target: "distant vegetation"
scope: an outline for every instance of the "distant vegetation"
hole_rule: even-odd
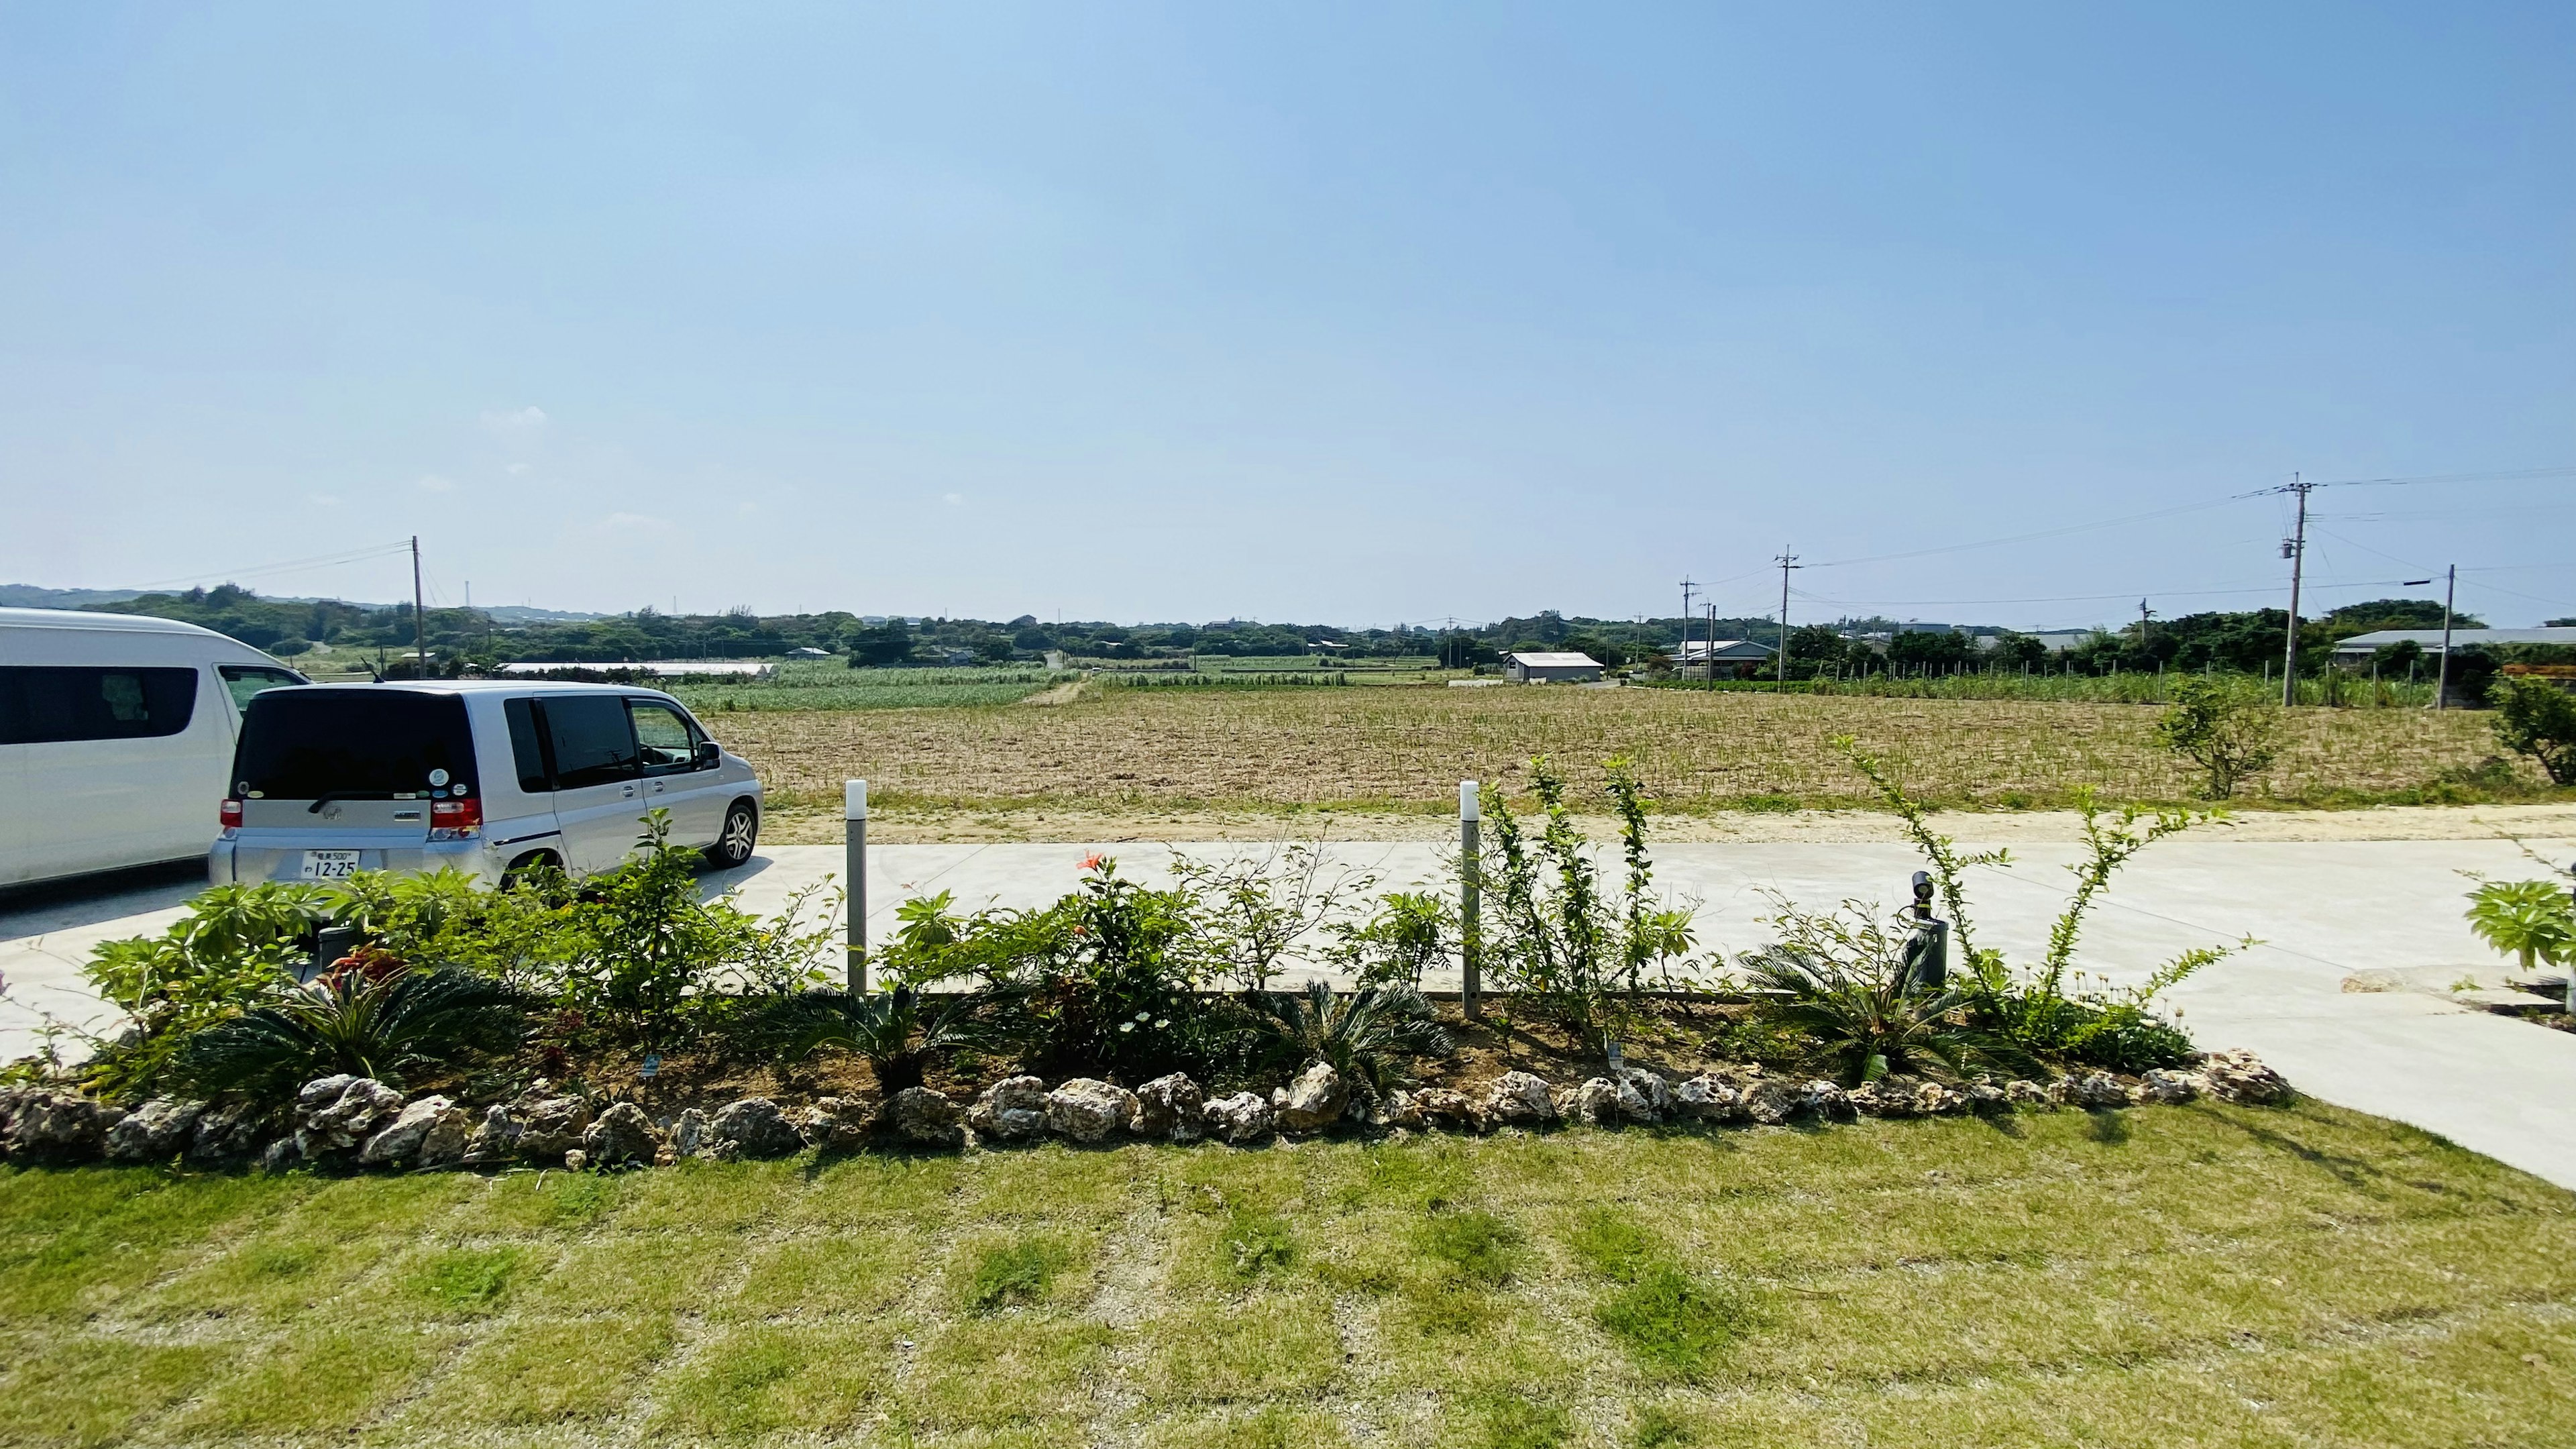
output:
[[[1259,670],[1287,676],[1334,672],[1360,684],[1494,664],[1515,649],[1579,650],[1612,667],[1653,666],[1683,638],[1682,619],[1606,620],[1544,612],[1485,624],[1367,629],[1230,620],[1199,624],[1042,623],[1028,614],[1008,621],[860,616],[841,611],[763,617],[744,610],[675,616],[647,608],[608,618],[510,622],[478,609],[430,608],[423,622],[435,670],[453,674],[511,661],[600,666],[655,659],[778,658],[800,648],[828,651],[838,665],[881,668],[1037,666],[1051,653],[1085,665],[1163,664],[1252,682]],[[2035,637],[1980,626],[1924,628],[1875,617],[1802,625],[1790,634],[1788,679],[1849,680],[1864,674],[1916,679],[2023,670],[2092,679],[2165,672],[2278,668],[2287,621],[2281,609],[2201,614],[2099,632],[2070,650],[2052,654]],[[337,655],[406,668],[416,629],[410,607],[271,599],[230,585],[90,603],[92,609],[166,617],[203,625],[289,659],[326,644]],[[2348,606],[2302,625],[2302,675],[2323,675],[2335,641],[2378,629],[2439,627],[2439,604],[2395,598]],[[2391,682],[2428,679],[2433,661],[2418,648],[2398,644],[2374,661],[2377,676]],[[1779,637],[1776,621],[1734,617],[1713,622],[1717,636],[1771,643]],[[2498,661],[2462,654],[2462,695],[2482,695]],[[1707,638],[1710,620],[1690,622],[1691,637]],[[2475,616],[2460,615],[2458,627],[2483,627]]]

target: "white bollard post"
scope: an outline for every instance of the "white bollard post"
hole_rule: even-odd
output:
[[[1470,1019],[1479,1012],[1480,982],[1480,807],[1478,782],[1466,779],[1459,786],[1462,1009]]]
[[[846,990],[853,998],[866,992],[866,935],[867,907],[865,839],[868,810],[866,781],[849,779],[845,783],[845,870],[847,883],[846,966]]]

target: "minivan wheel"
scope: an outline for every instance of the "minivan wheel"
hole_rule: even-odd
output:
[[[552,852],[539,850],[527,853],[513,861],[503,872],[502,888],[506,890],[525,885],[531,873],[547,869],[562,870],[561,862]]]
[[[756,847],[758,828],[757,810],[749,801],[737,801],[728,809],[723,828],[716,843],[707,849],[707,858],[719,869],[739,867],[749,861]]]

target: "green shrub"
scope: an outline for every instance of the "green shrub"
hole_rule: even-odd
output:
[[[2265,690],[2240,676],[2183,675],[2171,686],[2171,704],[2155,727],[2157,742],[2197,764],[2206,772],[2206,796],[2217,801],[2232,797],[2240,781],[2268,769],[2276,758],[2280,710]]]
[[[2576,785],[2576,697],[2544,677],[2504,675],[2498,678],[2489,696],[2498,712],[2492,724],[2499,742],[2506,749],[2533,757],[2556,785]]]
[[[942,1056],[988,1043],[998,1035],[977,1015],[986,998],[971,993],[926,994],[908,985],[854,996],[839,988],[820,988],[776,999],[753,1032],[767,1053],[784,1062],[802,1062],[825,1050],[849,1050],[868,1061],[880,1091],[889,1094],[923,1084],[929,1067]]]
[[[1115,860],[1095,855],[1088,862],[1078,890],[1041,910],[993,917],[984,970],[993,1014],[1028,1070],[1050,1077],[1091,1073],[1140,1082],[1173,1070],[1199,1069],[1239,1051],[1241,1027],[1195,994],[1202,984],[1203,963],[1193,931],[1192,900],[1185,891],[1148,889],[1117,874]]]
[[[1897,1071],[1918,1071],[1934,1063],[1957,1075],[1987,1065],[2018,1067],[2028,1058],[2007,1039],[1967,1023],[1965,1009],[1976,995],[1972,989],[1921,990],[1911,984],[1901,943],[1867,912],[1848,902],[1839,913],[1817,916],[1785,907],[1774,920],[1784,939],[1740,958],[1741,968],[1753,987],[1777,994],[1756,999],[1754,1014],[1807,1038],[1836,1063],[1841,1080],[1853,1085]]]
[[[169,1073],[176,1082],[201,1095],[235,1092],[271,1100],[314,1078],[340,1072],[398,1084],[419,1065],[451,1063],[467,1052],[502,1047],[514,1042],[523,1016],[517,993],[489,978],[453,966],[420,972],[394,962],[376,975],[356,966],[336,970],[188,1037]]]
[[[1429,1003],[1411,986],[1367,987],[1348,995],[1337,994],[1326,982],[1314,979],[1303,993],[1264,993],[1248,998],[1257,1028],[1271,1039],[1267,1056],[1277,1067],[1292,1073],[1318,1061],[1330,1066],[1355,1089],[1380,1094],[1411,1079],[1411,1063],[1425,1056],[1444,1056],[1452,1049],[1449,1037],[1438,1025]]]
[[[2219,813],[2143,809],[2132,804],[2107,813],[2090,787],[2076,792],[2087,854],[2070,869],[2077,887],[2051,929],[2048,946],[2036,971],[2018,975],[1998,952],[1976,946],[1963,882],[1970,866],[2009,864],[2004,850],[1962,856],[1952,839],[1932,830],[1920,804],[1910,797],[1889,767],[1844,735],[1834,742],[1872,784],[1927,859],[1937,894],[1950,917],[1952,938],[1966,972],[1969,1015],[1995,1039],[2023,1052],[2125,1070],[2182,1065],[2194,1056],[2184,1032],[2148,1011],[2153,999],[2198,971],[2258,942],[2249,937],[2229,945],[2188,949],[2131,988],[2069,991],[2074,952],[2089,910],[2121,865],[2148,845],[2189,828],[2224,819]]]
[[[1375,911],[1362,922],[1333,921],[1326,928],[1335,937],[1327,954],[1336,966],[1352,975],[1359,986],[1399,985],[1417,988],[1425,971],[1446,961],[1460,926],[1456,909],[1446,897],[1428,892],[1392,892],[1378,899]]]
[[[1624,1000],[1645,985],[1650,969],[1663,973],[1686,958],[1693,945],[1689,910],[1657,908],[1650,889],[1652,870],[1645,839],[1645,799],[1627,759],[1605,761],[1606,788],[1621,818],[1625,881],[1615,900],[1604,892],[1584,839],[1565,806],[1563,782],[1542,756],[1530,762],[1531,790],[1539,799],[1544,824],[1534,847],[1500,789],[1487,789],[1484,806],[1495,827],[1483,872],[1493,908],[1481,950],[1498,986],[1530,994],[1540,1009],[1588,1043],[1613,1028]]]

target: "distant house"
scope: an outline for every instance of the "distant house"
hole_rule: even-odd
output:
[[[1669,656],[1676,671],[1686,677],[1707,678],[1714,672],[1717,677],[1740,677],[1759,672],[1760,668],[1774,657],[1775,648],[1755,641],[1739,640],[1692,640],[1676,647]]]
[[[1553,682],[1592,682],[1601,679],[1604,665],[1581,652],[1510,652],[1502,656],[1507,678],[1522,683]]]
[[[2443,632],[2439,629],[2390,629],[2357,635],[2336,642],[2333,652],[2334,663],[2347,666],[2365,666],[2380,647],[2412,640],[2426,653],[2439,658],[2443,644]],[[2536,627],[2532,628],[2457,628],[2452,631],[2452,648],[2464,650],[2484,645],[2549,644],[2576,646],[2576,627]]]
[[[788,651],[786,658],[797,660],[810,660],[827,659],[833,657],[830,651],[805,645]]]

